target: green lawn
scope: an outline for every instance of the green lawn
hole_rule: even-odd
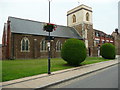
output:
[[[16,79],[29,76],[40,74],[47,73],[47,59],[34,59],[30,60],[8,60],[0,61],[0,64],[2,61],[2,81],[7,81]],[[56,58],[52,59],[51,60],[51,72],[65,69],[72,68],[73,66],[66,65],[68,64],[63,60],[59,58],[55,59]],[[105,59],[98,57],[100,58],[96,57],[87,57],[85,61],[80,64],[83,65],[95,63],[105,61],[107,61],[107,59]]]

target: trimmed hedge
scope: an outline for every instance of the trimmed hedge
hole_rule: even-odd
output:
[[[76,39],[69,39],[63,44],[61,52],[61,58],[62,56],[63,60],[68,61],[66,62],[70,65],[77,66],[78,65],[85,60],[87,55],[86,48],[86,47],[83,41]]]
[[[107,43],[103,44],[100,48],[100,53],[103,58],[108,59],[115,59],[116,54],[115,47],[113,44],[109,43]]]

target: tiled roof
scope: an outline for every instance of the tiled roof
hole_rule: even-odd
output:
[[[11,32],[14,33],[30,34],[35,35],[39,35],[48,36],[48,32],[43,31],[43,29],[44,23],[42,22],[35,21],[24,19],[17,18],[13,17],[9,17],[8,19],[10,22]],[[75,29],[71,27],[65,26],[57,25],[56,31],[51,32],[51,36],[57,37],[72,38],[83,39],[81,37]]]

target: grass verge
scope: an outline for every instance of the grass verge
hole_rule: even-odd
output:
[[[47,73],[47,59],[32,59],[30,60],[8,60],[0,61],[0,64],[2,61],[2,80],[3,82],[6,81],[12,80],[25,77],[30,76],[36,75],[40,74]],[[60,58],[54,58],[52,59],[51,60],[51,72],[65,69],[72,68],[73,66],[66,65],[68,64],[63,60]],[[81,65],[85,65],[95,63],[106,61],[108,61],[108,59],[104,59],[100,57],[87,57],[85,61],[80,64]]]

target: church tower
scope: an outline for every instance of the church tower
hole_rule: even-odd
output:
[[[77,30],[84,40],[85,42],[85,44],[88,50],[89,54],[90,57],[92,54],[92,50],[94,43],[94,39],[93,41],[94,37],[93,23],[92,18],[92,8],[82,4],[82,5],[79,6],[72,9],[67,12],[67,25],[71,27],[73,27]]]

